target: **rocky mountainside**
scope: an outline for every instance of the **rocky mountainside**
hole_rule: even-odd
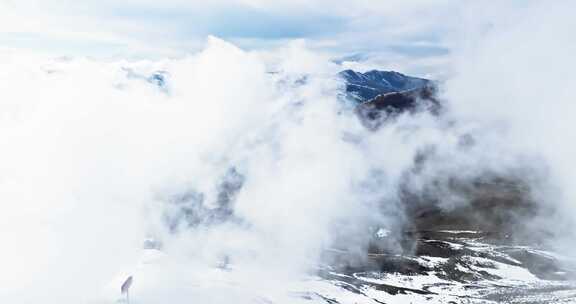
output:
[[[448,210],[436,207],[429,202],[444,199],[433,195],[411,193],[408,189],[401,196],[410,225],[405,228],[400,239],[388,239],[390,234],[376,233],[364,263],[350,265],[347,251],[336,249],[327,253],[327,260],[345,261],[341,264],[334,263],[319,273],[321,277],[355,295],[356,301],[366,303],[576,303],[576,265],[574,261],[545,250],[543,244],[549,236],[535,228],[521,224],[536,221],[537,215],[542,213],[530,198],[529,186],[514,176],[488,176],[480,180],[460,180],[456,177],[446,177],[451,192],[461,194],[471,203]],[[348,70],[341,73],[346,82],[346,90],[350,98],[358,102],[355,111],[366,128],[376,130],[389,120],[402,113],[413,113],[417,111],[429,111],[436,115],[441,115],[441,104],[438,98],[436,85],[431,81],[408,76],[395,72],[371,71],[363,74]],[[327,303],[350,303],[349,298],[335,292],[331,298],[327,293],[321,296]],[[402,251],[385,251],[389,243],[402,244]],[[425,157],[417,162],[420,169],[435,161]],[[463,140],[463,145],[474,144],[470,140]]]

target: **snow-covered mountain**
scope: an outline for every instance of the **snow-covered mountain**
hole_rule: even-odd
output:
[[[358,72],[349,69],[341,72],[338,74],[346,81],[346,91],[349,95],[351,97],[359,101],[363,101],[371,99],[381,94],[395,92],[399,92],[422,88],[430,84],[430,80],[405,75],[395,71],[386,71],[372,70],[364,73]]]

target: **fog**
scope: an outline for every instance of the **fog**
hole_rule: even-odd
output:
[[[575,21],[568,15],[572,4],[560,1],[556,3],[538,3],[513,12],[506,11],[501,18],[494,18],[489,28],[476,36],[478,40],[467,40],[455,54],[454,66],[455,76],[446,83],[446,96],[454,115],[476,127],[483,129],[485,134],[496,139],[499,147],[507,147],[508,152],[499,156],[500,160],[513,157],[509,161],[518,161],[517,155],[531,155],[531,159],[524,167],[538,168],[538,183],[531,183],[532,193],[541,207],[554,215],[545,222],[526,223],[528,228],[542,224],[540,228],[552,231],[556,237],[554,241],[558,246],[565,247],[574,236],[572,227],[574,220],[574,177],[572,168],[575,149],[571,133],[576,127],[571,117],[576,109],[573,102],[575,95],[571,88],[572,76],[576,63],[571,56],[576,48],[576,41],[571,33]]]

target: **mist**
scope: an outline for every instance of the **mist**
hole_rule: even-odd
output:
[[[490,24],[471,36],[479,39],[464,41],[454,56],[453,68],[455,76],[446,83],[445,96],[454,115],[497,141],[497,145],[506,150],[492,163],[499,164],[505,159],[507,163],[527,161],[521,166],[534,169],[531,174],[522,178],[529,181],[531,194],[545,214],[546,220],[532,222],[518,229],[539,229],[546,230],[554,235],[549,241],[569,251],[566,246],[574,236],[570,227],[574,224],[573,181],[572,171],[574,148],[570,133],[575,127],[570,117],[575,111],[573,101],[575,96],[571,89],[572,75],[576,66],[570,55],[574,52],[576,42],[570,33],[575,21],[568,14],[570,4],[562,1],[554,4],[538,2],[517,11],[502,10],[500,18],[490,18]],[[528,159],[517,157],[530,155]]]

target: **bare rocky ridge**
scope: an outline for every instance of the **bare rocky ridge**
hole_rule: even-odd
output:
[[[402,113],[413,113],[419,110],[426,110],[435,113],[439,113],[440,109],[440,103],[436,96],[436,86],[428,84],[426,86],[405,91],[385,93],[378,95],[373,98],[358,104],[356,108],[356,111],[364,126],[372,130],[376,130],[386,121]]]
[[[547,215],[550,210],[541,210],[531,197],[529,181],[519,177],[523,174],[504,176],[487,173],[472,179],[462,179],[456,176],[443,176],[438,185],[431,184],[416,192],[405,186],[402,192],[402,202],[408,222],[399,239],[391,240],[375,235],[361,264],[357,259],[346,258],[346,251],[335,250],[327,253],[326,259],[336,261],[327,271],[322,271],[321,276],[348,290],[370,298],[375,303],[383,303],[388,296],[373,298],[365,290],[377,290],[391,296],[411,295],[425,302],[455,303],[565,303],[576,301],[576,263],[560,257],[545,250],[546,239],[552,237],[552,232],[527,224]],[[375,131],[398,115],[420,111],[429,111],[436,115],[441,115],[441,104],[437,96],[437,89],[432,82],[426,82],[423,86],[402,91],[386,92],[360,102],[356,107],[356,113],[366,128]],[[447,191],[464,198],[468,203],[444,209],[439,202],[444,199],[440,194]],[[434,159],[427,154],[416,160],[414,170],[406,175],[406,184]],[[390,243],[401,244],[402,251],[388,249]],[[338,303],[338,299],[333,299],[328,303]],[[427,283],[414,284],[419,280]]]

